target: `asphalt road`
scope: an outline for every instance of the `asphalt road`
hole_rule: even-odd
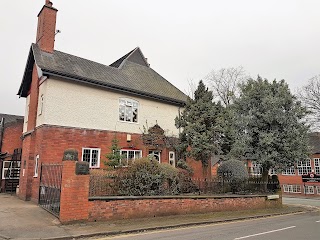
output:
[[[320,207],[320,199],[302,198],[293,198],[283,197],[282,200],[283,200],[283,204],[291,204],[300,205],[309,206]],[[319,238],[320,240],[320,235]]]
[[[272,217],[261,219],[243,221],[227,223],[192,227],[157,231],[138,234],[134,234],[103,238],[99,239],[136,240],[204,240],[239,240],[243,239],[254,240],[269,240],[273,239],[282,240],[318,240],[320,236],[320,212],[311,212],[282,216]]]

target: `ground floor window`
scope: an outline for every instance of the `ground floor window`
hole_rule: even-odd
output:
[[[157,160],[160,164],[161,160],[161,151],[157,150],[149,150],[149,157],[152,157],[150,158]]]
[[[320,186],[316,186],[316,191],[318,192],[316,192],[319,196],[320,194]]]
[[[135,159],[138,159],[142,157],[142,151],[140,150],[134,150],[126,149],[122,149],[120,152],[120,153],[122,157],[121,162],[120,160],[120,165],[126,166],[130,163],[129,162]]]
[[[34,177],[38,177],[38,173],[39,163],[39,155],[36,155],[34,169]]]
[[[169,151],[169,164],[174,167],[175,167],[175,152],[173,151]]]
[[[305,191],[305,194],[314,194],[314,187],[312,186],[306,186],[304,187]]]
[[[3,161],[2,174],[2,179],[10,179],[8,178],[15,179],[19,179],[19,177],[16,173],[20,171],[20,161]]]
[[[301,193],[301,186],[299,185],[283,185],[283,191],[286,193]]]
[[[100,166],[100,148],[83,148],[82,151],[82,161],[85,161],[89,163],[89,167],[92,168],[99,168]]]
[[[253,176],[261,176],[262,172],[262,165],[254,161],[253,160],[252,165],[251,172]]]

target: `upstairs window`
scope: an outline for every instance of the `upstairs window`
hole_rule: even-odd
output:
[[[293,167],[289,167],[291,168],[286,168],[283,172],[282,170],[282,175],[295,175],[295,168]]]
[[[134,100],[125,98],[120,98],[119,101],[119,119],[120,121],[137,123],[138,121],[138,102]]]
[[[100,148],[83,148],[82,151],[82,161],[85,161],[89,163],[89,167],[92,168],[99,168],[100,166]]]
[[[38,115],[41,115],[43,112],[44,96],[43,93],[40,97],[39,101],[38,110]]]
[[[318,158],[314,158],[314,164],[315,170],[315,174],[320,174],[320,159]]]
[[[298,174],[301,175],[306,175],[312,172],[311,164],[311,160],[309,158],[308,160],[302,161],[298,161],[297,167],[298,169]]]

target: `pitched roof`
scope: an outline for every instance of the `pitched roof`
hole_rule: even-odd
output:
[[[309,134],[309,144],[311,148],[311,153],[314,154],[319,154],[320,152],[320,132],[314,132]]]
[[[32,68],[35,62],[45,75],[59,76],[67,79],[99,86],[114,90],[167,102],[177,105],[184,105],[186,101],[187,96],[151,68],[149,66],[140,49],[136,48],[113,63],[109,66],[98,63],[85,59],[55,50],[52,54],[41,51],[37,44],[32,44],[29,55],[24,75],[18,94],[23,97],[26,97],[30,88]]]
[[[22,120],[25,118],[22,116],[14,115],[4,114],[0,113],[0,124],[3,118],[4,119],[4,123],[5,125],[9,123],[16,122],[20,120]]]

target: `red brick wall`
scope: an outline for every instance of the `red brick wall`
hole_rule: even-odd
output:
[[[147,157],[149,149],[143,145],[140,134],[131,134],[132,142],[127,142],[127,133],[97,130],[73,128],[69,127],[49,126],[44,125],[38,128],[24,139],[23,143],[22,166],[26,160],[25,174],[20,181],[20,198],[25,199],[30,199],[36,202],[38,201],[40,176],[36,177],[33,177],[35,160],[36,155],[39,155],[39,174],[40,172],[40,163],[58,163],[62,162],[63,153],[67,149],[72,148],[77,150],[79,154],[79,160],[81,160],[82,152],[82,147],[96,147],[101,149],[100,164],[101,169],[105,167],[104,162],[106,159],[105,155],[110,152],[110,148],[115,135],[119,142],[119,148],[128,148],[133,147],[142,150],[143,157]],[[194,175],[200,179],[202,175],[202,171],[201,162],[197,162],[191,164],[194,169]],[[169,163],[169,149],[162,149],[161,158],[161,163]]]
[[[13,154],[14,149],[18,148],[22,148],[22,139],[21,139],[23,128],[23,120],[19,120],[19,121],[6,124],[4,132],[3,139],[2,152],[8,152],[9,154]]]
[[[76,161],[64,161],[63,164],[62,183],[61,188],[60,211],[60,221],[63,223],[67,223],[77,221],[88,220],[88,213],[89,181],[89,175],[76,175],[75,172]]]
[[[135,218],[154,217],[169,215],[171,215],[202,213],[237,210],[256,209],[263,209],[267,207],[277,207],[281,206],[281,199],[275,200],[266,200],[266,196],[253,196],[251,197],[227,198],[196,198],[198,197],[190,198],[176,198],[168,199],[164,198],[152,199],[145,199],[141,198],[124,200],[95,200],[89,201],[89,221],[100,221]]]

